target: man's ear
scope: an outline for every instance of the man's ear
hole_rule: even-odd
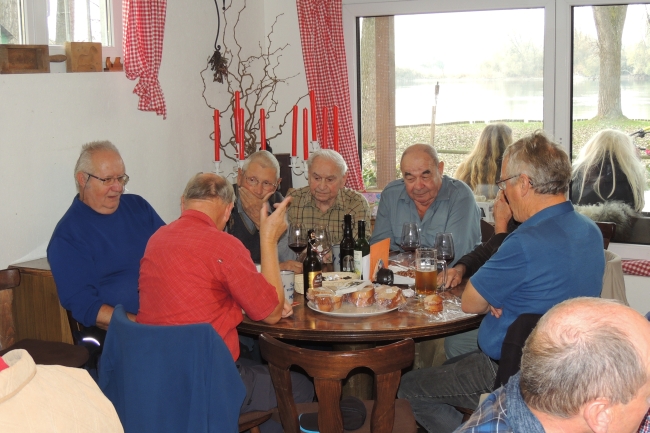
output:
[[[184,212],[185,208],[185,201],[184,196],[181,196],[181,200],[180,205],[181,209],[181,213]]]
[[[614,416],[613,412],[615,409],[606,398],[600,398],[589,402],[584,405],[581,412],[586,423],[594,433],[606,433],[611,425],[613,421]]]
[[[243,183],[244,179],[244,173],[241,168],[238,168],[237,181],[237,185],[241,187]]]
[[[438,171],[441,178],[444,173],[444,161],[440,161],[438,165]]]
[[[84,173],[80,171],[81,172],[77,172],[75,176],[77,181],[80,186],[80,189],[84,189],[88,180],[88,176]]]
[[[522,197],[528,194],[533,192],[532,186],[530,180],[530,178],[525,174],[521,174],[517,180],[517,182],[520,182],[520,186],[521,194]]]
[[[343,175],[342,180],[342,184],[344,188],[345,185],[347,180],[348,172],[347,172]]]
[[[227,205],[227,206],[224,213],[222,223],[223,221],[224,225],[227,223],[230,218],[231,213],[234,207],[234,203],[231,203]]]

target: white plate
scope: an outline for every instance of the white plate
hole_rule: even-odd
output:
[[[410,277],[402,276],[397,274],[398,271],[403,271],[404,269],[394,266],[390,265],[392,266],[387,267],[394,272],[394,280],[393,284],[410,285],[414,285],[415,283],[415,279]]]
[[[308,306],[309,308],[315,311],[326,315],[344,317],[366,317],[380,315],[397,309],[398,307],[390,309],[386,309],[379,307],[376,305],[372,305],[368,307],[357,307],[350,303],[344,302],[341,308],[336,310],[327,312],[317,309],[313,302],[309,301]]]

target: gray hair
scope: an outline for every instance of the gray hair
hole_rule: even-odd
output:
[[[88,173],[93,171],[93,167],[92,158],[95,153],[101,151],[108,151],[116,153],[121,158],[119,150],[109,141],[93,141],[83,145],[81,152],[74,169],[75,184],[78,192],[79,192],[81,188],[76,176],[80,172]]]
[[[601,199],[606,200],[614,194],[617,181],[624,182],[625,178],[617,180],[615,167],[618,166],[626,177],[634,196],[635,210],[640,212],[644,206],[645,172],[645,168],[637,154],[632,138],[623,132],[611,129],[606,129],[598,132],[588,140],[581,150],[573,165],[573,181],[580,181],[580,197],[574,199],[579,202],[583,192],[586,181],[592,167],[599,167],[599,175],[594,185],[594,190]],[[603,167],[607,159],[612,167],[612,185],[610,191],[601,191],[601,186]]]
[[[582,297],[569,300],[555,306],[541,318],[524,345],[521,367],[520,389],[525,402],[532,408],[558,417],[567,418],[577,414],[583,405],[598,398],[606,398],[612,404],[628,404],[648,379],[644,364],[631,338],[616,320],[616,316],[606,314],[616,305],[622,306],[619,302],[607,299]]]
[[[276,182],[280,175],[280,167],[278,162],[275,156],[270,152],[265,150],[261,150],[255,152],[248,157],[245,161],[242,167],[242,170],[245,174],[251,162],[255,162],[264,168],[273,168],[275,171],[275,178]]]
[[[234,203],[235,199],[234,191],[232,185],[224,178],[212,173],[198,173],[190,179],[183,193],[184,200],[208,200],[219,199],[227,204]]]
[[[429,144],[417,143],[407,147],[402,154],[400,161],[400,170],[402,170],[402,163],[405,156],[412,152],[421,151],[425,153],[431,157],[437,167],[440,161],[436,150],[433,146]]]
[[[347,164],[341,155],[337,152],[333,150],[329,149],[319,149],[311,154],[307,162],[308,170],[311,170],[312,165],[317,158],[321,158],[326,159],[334,163],[339,169],[340,175],[343,176],[347,173],[348,168]]]
[[[530,179],[534,191],[540,194],[554,195],[567,192],[571,178],[571,164],[568,156],[564,150],[550,140],[542,131],[538,130],[532,134],[524,137],[507,147],[503,155],[503,160],[507,162],[506,166],[507,170],[506,177],[515,176],[519,174],[526,174]]]

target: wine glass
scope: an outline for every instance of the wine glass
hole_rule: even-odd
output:
[[[437,250],[437,257],[440,259],[445,260],[448,266],[450,266],[454,259],[455,255],[453,237],[452,233],[437,233],[436,235],[434,248]]]
[[[417,223],[404,223],[402,231],[401,242],[400,246],[403,250],[407,252],[408,259],[410,263],[412,258],[412,254],[416,249],[420,247],[420,241],[419,228]]]
[[[314,237],[312,242],[312,246],[316,252],[319,256],[321,263],[325,263],[325,258],[332,248],[331,238],[328,227],[324,225],[316,225],[313,230],[314,230]]]
[[[296,260],[298,260],[300,254],[307,246],[307,230],[305,230],[303,224],[295,222],[297,223],[291,223],[288,229],[288,244],[289,248],[293,250],[296,254]]]

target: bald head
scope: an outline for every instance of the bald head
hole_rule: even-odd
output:
[[[427,157],[432,160],[434,165],[438,165],[440,161],[439,161],[437,153],[434,147],[428,144],[414,144],[406,148],[401,157],[400,162],[400,168],[403,172],[402,165],[404,158],[412,154],[415,158],[417,153],[419,157]]]
[[[582,413],[584,406],[598,399],[605,399],[610,405],[630,405],[639,395],[639,390],[648,386],[650,367],[650,323],[637,312],[615,301],[598,298],[575,298],[557,305],[545,314],[529,337],[523,350],[520,385],[523,398],[531,409],[560,418],[568,418]]]

